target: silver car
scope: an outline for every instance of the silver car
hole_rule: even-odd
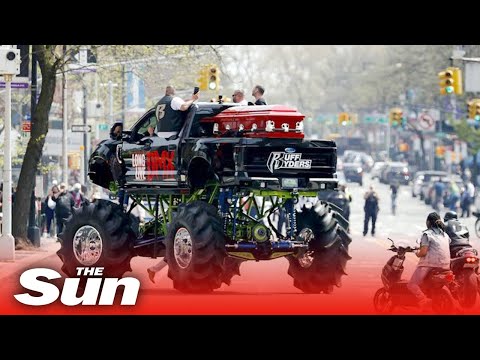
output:
[[[426,170],[428,171],[420,171],[416,173],[412,183],[412,197],[415,197],[421,194],[422,190],[422,185],[430,182],[431,178],[435,176],[436,177],[442,177],[447,176],[447,173],[444,171]]]

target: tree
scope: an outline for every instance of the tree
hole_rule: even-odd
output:
[[[42,77],[41,91],[38,103],[32,116],[32,121],[31,136],[26,149],[24,160],[22,166],[15,196],[15,200],[13,205],[12,232],[16,240],[16,244],[22,240],[27,241],[27,221],[30,207],[31,197],[35,184],[35,178],[38,165],[40,161],[45,140],[48,130],[48,118],[55,90],[57,72],[61,69],[64,63],[64,59],[57,51],[57,45],[33,45],[32,51],[36,54]]]
[[[479,172],[477,160],[478,154],[480,150],[480,129],[477,129],[472,126],[466,120],[462,120],[453,125],[453,126],[457,135],[459,139],[467,143],[468,154],[473,155],[473,166],[472,179],[475,185],[477,185],[477,176]]]

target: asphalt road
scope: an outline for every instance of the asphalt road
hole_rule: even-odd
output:
[[[233,277],[231,286],[224,285],[213,293],[206,295],[191,295],[183,294],[173,289],[171,280],[167,276],[167,267],[158,273],[155,285],[149,281],[146,268],[160,259],[136,258],[132,259],[132,272],[124,275],[138,278],[142,282],[136,306],[90,307],[80,307],[68,308],[58,303],[43,308],[48,312],[57,313],[98,313],[121,314],[374,314],[372,298],[376,290],[382,286],[380,276],[383,265],[394,254],[386,250],[390,246],[387,237],[414,245],[425,226],[425,219],[432,209],[417,198],[412,198],[410,186],[402,186],[399,191],[397,215],[391,214],[389,190],[387,185],[366,179],[362,188],[356,184],[348,184],[353,198],[351,205],[351,234],[353,239],[349,249],[352,258],[347,265],[347,276],[343,276],[343,284],[341,288],[336,288],[332,294],[304,294],[293,286],[293,279],[287,274],[288,262],[284,258],[260,262],[248,261],[241,265],[241,276]],[[380,209],[375,237],[362,235],[363,225],[363,194],[372,183],[380,196]],[[61,261],[53,254],[45,259],[31,264],[27,267],[46,267],[60,271]],[[19,272],[6,279],[3,285],[15,293],[21,291],[18,281]],[[417,260],[413,254],[407,254],[404,277],[408,279],[414,268]],[[473,245],[480,249],[479,242],[474,233],[473,225],[475,220],[472,216],[466,223],[470,230]],[[20,311],[35,313],[39,309],[22,307]],[[417,313],[414,309],[396,310],[396,313]],[[18,308],[18,304],[11,298],[6,302]],[[480,313],[476,307],[467,313]]]

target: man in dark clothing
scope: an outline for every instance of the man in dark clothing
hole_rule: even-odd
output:
[[[392,214],[395,215],[396,213],[396,201],[398,193],[399,185],[398,181],[393,181],[390,186],[391,196],[391,204]]]
[[[68,192],[65,184],[61,184],[59,193],[54,195],[53,199],[56,203],[55,209],[55,213],[57,224],[57,235],[63,231],[63,226],[66,220],[72,215],[73,209],[75,204],[72,195]]]
[[[187,111],[190,107],[199,97],[198,93],[192,95],[191,99],[185,101],[175,95],[175,90],[173,86],[166,86],[165,96],[160,99],[157,104],[155,113],[158,121],[157,130],[159,132],[177,132],[182,129],[185,118],[183,112]]]
[[[255,97],[256,101],[255,101],[254,105],[268,105],[263,97],[265,90],[261,85],[257,85],[253,88],[252,92],[252,96]]]
[[[365,211],[364,228],[363,234],[365,237],[368,232],[368,225],[371,217],[372,223],[371,235],[374,236],[375,234],[375,226],[376,222],[377,214],[379,210],[378,203],[378,196],[371,185],[369,191],[365,193],[364,197],[365,201],[364,210]]]

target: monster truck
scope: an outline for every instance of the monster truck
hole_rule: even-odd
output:
[[[196,103],[185,114],[183,129],[177,133],[158,132],[152,136],[146,131],[148,126],[158,124],[155,109],[148,110],[119,140],[105,140],[99,144],[89,159],[89,177],[92,182],[109,190],[120,189],[132,201],[130,207],[106,200],[97,200],[76,210],[66,223],[64,231],[60,235],[61,249],[57,252],[63,263],[62,270],[69,276],[76,277],[76,266],[102,266],[105,276],[118,277],[131,270],[130,261],[133,256],[164,257],[168,265],[168,275],[173,281],[174,288],[184,292],[210,292],[225,283],[229,285],[232,277],[238,274],[241,262],[249,260],[259,261],[285,257],[289,260],[288,274],[292,277],[294,286],[306,293],[331,293],[335,286],[340,286],[349,259],[348,248],[351,239],[347,233],[348,222],[326,202],[318,200],[318,192],[336,189],[336,147],[333,141],[304,139],[302,114],[293,108],[281,105],[261,106],[240,106],[224,103]],[[141,206],[148,212],[150,220],[140,225],[130,213],[134,206]],[[275,219],[286,219],[279,227]]]

